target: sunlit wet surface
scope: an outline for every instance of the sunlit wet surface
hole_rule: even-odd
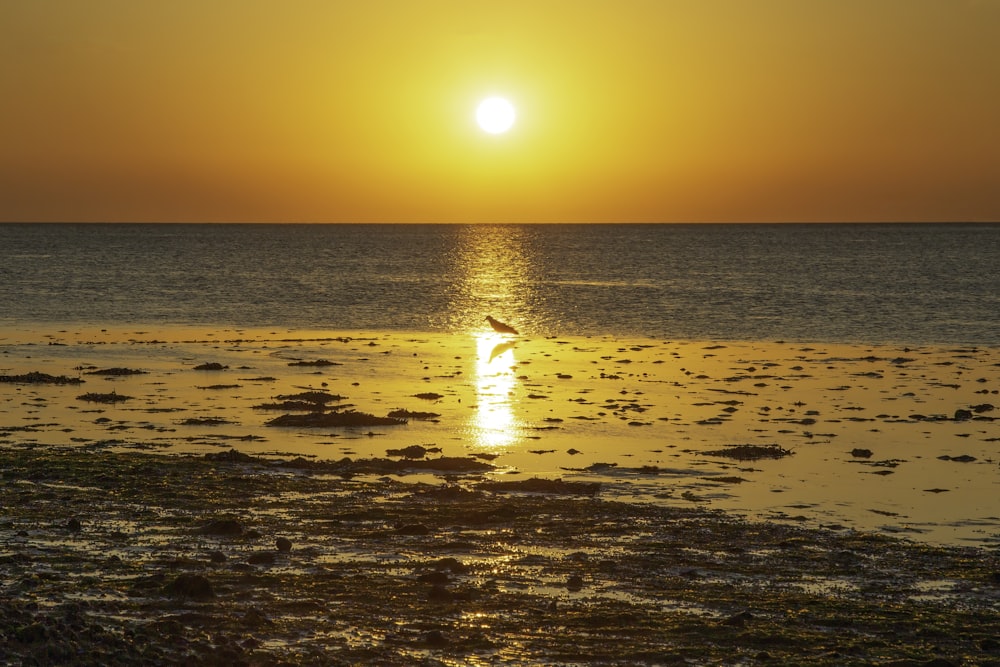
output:
[[[715,662],[729,665],[743,647],[742,633],[762,626],[796,642],[795,655],[811,646],[799,623],[826,633],[831,619],[848,621],[880,635],[873,650],[881,656],[902,618],[909,623],[904,651],[923,633],[929,613],[962,641],[965,620],[976,614],[988,624],[996,602],[995,561],[986,549],[937,549],[859,533],[734,520],[730,514],[604,502],[604,497],[562,497],[490,491],[478,476],[449,475],[447,488],[414,483],[410,474],[394,479],[326,476],[306,460],[284,463],[229,456],[206,458],[45,448],[5,452],[3,501],[0,505],[0,589],[31,602],[35,613],[62,615],[67,605],[102,623],[149,629],[173,642],[211,626],[200,652],[220,650],[237,638],[250,653],[351,655],[353,663],[380,662],[372,656],[391,657],[385,664],[579,664],[578,650],[604,651],[596,662],[611,663],[626,645],[633,657],[668,650],[682,633],[692,634],[699,656],[726,636],[736,643],[714,650]],[[196,600],[173,592],[176,582],[202,572],[216,594]],[[67,527],[67,511],[82,519],[78,531]],[[277,537],[290,538],[292,548],[275,551]],[[458,484],[475,488],[457,496],[447,491]]]
[[[752,664],[764,654],[747,643],[756,633],[771,651],[825,645],[833,665],[863,639],[884,663],[888,644],[950,641],[984,648],[988,630],[967,631],[996,608],[995,547],[1000,541],[996,415],[999,351],[994,348],[918,348],[617,338],[609,334],[672,332],[669,336],[849,340],[970,340],[993,343],[988,272],[976,270],[962,251],[951,283],[914,276],[911,255],[902,253],[879,291],[854,269],[886,258],[884,244],[854,242],[837,260],[826,241],[818,252],[812,229],[779,258],[766,230],[711,235],[609,230],[597,251],[573,237],[583,230],[456,226],[440,233],[281,230],[279,237],[216,229],[192,245],[173,245],[174,228],[159,230],[144,261],[95,237],[59,256],[15,262],[6,323],[64,318],[97,322],[204,322],[205,328],[13,325],[0,331],[0,375],[47,373],[83,383],[0,382],[0,449],[7,449],[0,507],[0,590],[45,612],[67,602],[175,643],[208,626],[217,649],[238,635],[248,651],[349,653],[358,664],[391,654],[397,664],[576,664],[605,648],[609,665],[634,643],[632,656],[680,657],[678,639],[713,652],[717,664]],[[405,425],[269,427],[271,419],[302,414],[288,405],[306,393],[331,396],[327,411],[407,415]],[[311,462],[349,458],[488,463],[493,468],[360,472]],[[595,496],[501,490],[494,483],[537,477],[601,485]],[[212,602],[165,597],[179,572],[206,573],[218,594]],[[332,318],[347,330],[240,329],[245,322],[325,326]],[[501,335],[486,325],[485,314],[515,320],[523,335]],[[203,530],[214,518],[239,517],[236,535]],[[728,458],[734,444],[778,454],[773,458]],[[991,548],[934,550],[920,541]],[[265,457],[266,463],[225,454],[230,450]],[[914,546],[854,529],[910,538]]]
[[[496,478],[542,476],[603,482],[600,497],[643,502],[701,505],[779,521],[888,532],[919,540],[963,544],[1000,542],[1000,428],[995,420],[1000,384],[1000,352],[991,348],[950,349],[664,341],[602,337],[554,339],[500,336],[479,322],[470,332],[456,335],[228,329],[111,330],[71,328],[43,332],[11,329],[0,332],[0,376],[38,372],[84,380],[83,384],[0,384],[0,447],[63,446],[198,454],[234,448],[247,454],[324,459],[384,457],[387,451],[415,445],[442,450],[427,456],[475,456],[494,465]],[[437,414],[398,426],[339,428],[276,428],[265,424],[283,412],[258,408],[281,396],[317,389],[345,397],[339,406],[380,416],[399,409]],[[740,461],[709,453],[736,444],[776,445],[794,453],[784,458]],[[132,398],[111,405],[79,400],[84,393],[113,393]],[[142,370],[144,374],[97,376],[92,371],[118,367]],[[194,370],[208,362],[222,364],[223,370]]]
[[[515,354],[516,342],[498,335],[482,334],[476,337],[476,355],[475,372],[476,400],[473,417],[468,430],[474,441],[480,444],[488,451],[513,445],[516,441],[515,430],[521,426],[516,419],[512,398],[517,380],[515,374],[516,365]]]

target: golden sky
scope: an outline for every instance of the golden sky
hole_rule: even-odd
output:
[[[0,221],[78,221],[561,222],[1000,220],[1000,0],[451,0],[170,0],[0,0]],[[477,101],[495,93],[513,102],[519,118],[510,132],[492,136],[476,127]]]

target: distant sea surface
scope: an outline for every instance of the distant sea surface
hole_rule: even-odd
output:
[[[335,330],[465,331],[481,328],[487,313],[516,325],[527,335],[607,335],[700,340],[776,340],[857,343],[1000,345],[1000,224],[448,225],[0,224],[0,325],[96,324],[105,326],[169,324]]]

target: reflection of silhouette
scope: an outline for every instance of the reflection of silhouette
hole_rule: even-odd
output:
[[[519,332],[511,326],[499,321],[488,315],[486,319],[490,324],[494,331],[501,333],[512,334],[517,335]]]
[[[514,348],[516,345],[516,341],[507,341],[509,342],[500,343],[493,347],[488,361],[492,362],[497,357]]]

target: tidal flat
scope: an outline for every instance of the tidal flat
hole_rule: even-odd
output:
[[[393,477],[357,477],[344,467],[297,459],[280,461],[231,452],[184,456],[84,451],[71,448],[0,449],[0,650],[6,664],[291,665],[629,664],[1000,665],[1000,556],[990,549],[933,546],[865,532],[835,531],[737,519],[722,511],[606,501],[575,485],[491,486],[480,473],[441,472],[444,484],[411,483],[403,467],[388,465]],[[376,471],[380,462],[367,460],[357,470]]]
[[[997,348],[655,340],[606,337],[512,337],[481,331],[450,334],[189,328],[117,329],[0,329],[0,446],[66,446],[101,451],[201,454],[233,449],[262,457],[325,460],[380,457],[421,447],[428,457],[476,458],[494,465],[493,476],[523,475],[601,483],[601,498],[681,506],[697,504],[750,518],[821,527],[841,527],[910,537],[935,544],[1000,545],[1000,352]],[[786,452],[788,456],[745,459],[719,455],[736,446]]]
[[[0,651],[9,664],[829,664],[1000,664],[1000,467],[997,460],[1000,351],[992,348],[837,345],[495,335],[181,328],[152,330],[65,328],[0,331]]]

